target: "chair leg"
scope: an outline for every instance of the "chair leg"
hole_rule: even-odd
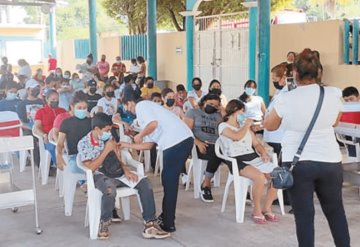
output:
[[[236,222],[239,223],[243,223],[244,221],[244,217],[246,201],[246,196],[248,189],[248,188],[250,185],[247,179],[243,178],[240,178],[239,181],[234,181],[235,198],[236,216]]]
[[[130,218],[130,200],[128,196],[126,197],[122,197],[120,198],[121,202],[122,209],[124,218],[124,220],[129,220]]]
[[[44,162],[41,162],[43,166],[41,169],[41,175],[42,181],[42,185],[46,185],[48,183],[49,171],[50,167],[51,159],[50,153],[46,151],[46,153],[44,157]]]
[[[193,171],[194,189],[194,197],[195,199],[199,198],[200,192],[201,182],[202,176],[203,178],[202,173],[201,164],[193,164]]]
[[[188,172],[188,180],[186,184],[185,191],[188,191],[189,189],[191,178],[193,167],[193,161],[191,160],[189,165]]]
[[[280,208],[282,216],[283,215],[285,215],[284,205],[283,194],[283,190],[278,189],[280,190],[277,191],[277,195]]]
[[[65,183],[64,181],[64,196],[65,212],[65,216],[70,216],[72,215],[72,211],[76,187],[77,180],[72,177],[69,177]],[[73,174],[68,173],[67,176],[73,176]]]
[[[99,227],[101,212],[101,204],[102,194],[100,191],[96,190],[93,192],[89,193],[88,197],[89,213],[88,217],[89,221],[89,228],[90,238],[93,239],[97,239],[97,236]]]
[[[214,175],[214,187],[220,187],[221,179],[221,170],[220,172],[221,167],[220,166]]]
[[[225,210],[226,205],[229,192],[229,187],[230,189],[231,184],[233,181],[232,175],[229,173],[227,181],[225,186],[225,190],[224,192],[222,204],[221,210],[222,214]]]
[[[21,172],[23,172],[25,170],[27,155],[27,151],[20,151],[19,154],[20,171]]]

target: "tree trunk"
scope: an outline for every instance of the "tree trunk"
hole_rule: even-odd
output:
[[[326,3],[328,11],[328,12],[333,20],[334,17],[335,19],[336,17],[336,0],[327,0]]]
[[[182,29],[180,26],[177,19],[176,18],[174,11],[172,9],[168,8],[169,13],[172,21],[177,31],[184,31],[185,28],[183,27]]]

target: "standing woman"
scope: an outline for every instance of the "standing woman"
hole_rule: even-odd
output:
[[[142,88],[145,82],[146,72],[147,69],[146,66],[144,58],[142,56],[138,56],[137,58],[137,62],[138,62],[140,67],[139,69],[138,76],[137,80],[138,78],[138,86],[139,84],[140,88]]]
[[[136,103],[133,96],[124,99],[126,110],[136,114],[141,130],[139,134],[134,137],[135,144],[125,143],[121,143],[121,148],[147,149],[151,149],[155,143],[158,145],[163,154],[163,161],[162,182],[164,189],[164,195],[162,205],[162,213],[159,217],[160,227],[167,232],[173,232],[176,230],[175,225],[175,216],[177,200],[179,177],[185,163],[191,152],[194,140],[191,130],[187,127],[185,123],[174,114],[166,109],[162,106],[150,101],[143,101]]]
[[[314,247],[314,216],[315,212],[313,198],[314,192],[316,192],[323,211],[326,217],[336,246],[350,247],[350,240],[347,221],[343,205],[342,194],[343,171],[341,165],[342,157],[334,133],[334,127],[338,122],[342,106],[340,90],[332,87],[326,87],[322,106],[318,117],[303,150],[299,161],[293,170],[294,186],[289,190],[295,218],[298,243],[300,247]],[[282,158],[285,165],[290,165],[313,116],[318,102],[320,89],[316,82],[320,65],[318,58],[308,49],[306,49],[296,57],[294,74],[298,85],[296,89],[282,95],[274,105],[274,110],[265,118],[264,127],[270,131],[278,129],[281,124],[285,131],[282,141]]]
[[[244,92],[239,98],[245,105],[245,114],[246,112],[248,118],[253,120],[256,122],[261,122],[265,113],[266,108],[262,97],[261,96],[257,96],[255,95],[257,87],[257,83],[253,80],[249,80],[245,83],[244,88]]]

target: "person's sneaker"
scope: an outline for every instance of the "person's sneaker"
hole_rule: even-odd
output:
[[[171,233],[176,231],[176,227],[174,226],[167,227],[167,225],[166,227],[163,223],[158,226],[162,227],[160,228],[166,232]]]
[[[187,174],[183,173],[182,175],[181,173],[181,179],[183,186],[186,186],[187,182],[189,178]]]
[[[144,238],[149,239],[153,238],[158,239],[162,239],[170,237],[170,233],[163,230],[157,225],[155,221],[151,221],[144,224],[144,229],[142,234]]]
[[[111,223],[111,221],[110,220],[106,221],[101,220],[100,222],[98,234],[98,239],[103,240],[104,240],[108,239],[110,234],[109,233],[109,227]]]
[[[120,223],[122,222],[122,218],[118,215],[116,207],[115,209],[114,207],[113,214],[111,221],[113,223]]]
[[[200,192],[201,200],[204,202],[214,202],[214,200],[211,192],[211,188],[209,187],[201,187],[201,194]]]

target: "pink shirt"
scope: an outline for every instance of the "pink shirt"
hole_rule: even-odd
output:
[[[53,124],[53,128],[60,129],[61,124],[63,121],[64,120],[71,117],[70,113],[69,112],[65,112],[63,113],[62,113],[57,116],[56,117]]]
[[[97,67],[99,71],[100,75],[106,76],[108,74],[109,70],[110,66],[109,68],[109,63],[105,61],[105,62],[100,61],[97,63]]]

